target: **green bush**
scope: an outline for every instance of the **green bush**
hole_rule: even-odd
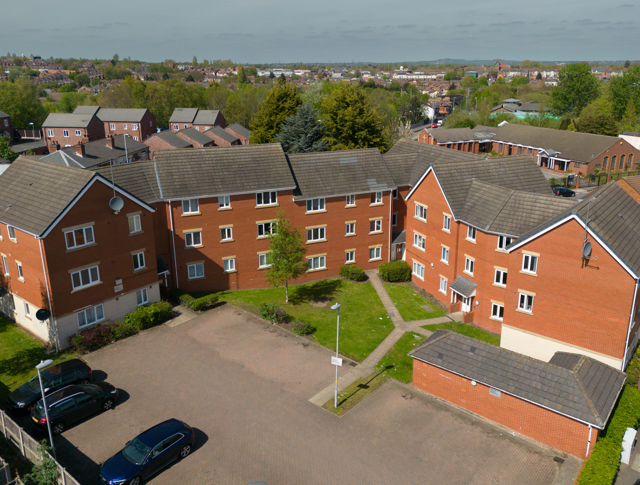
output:
[[[635,353],[628,365],[626,371],[627,375],[627,379],[625,382],[626,385],[634,387],[637,387],[638,385],[640,370],[640,344],[636,349]]]
[[[146,306],[142,306],[127,316],[125,321],[134,326],[140,330],[146,329],[158,325],[171,318],[173,315],[172,307],[168,302],[163,301]]]
[[[116,340],[120,340],[129,337],[138,333],[138,329],[134,323],[130,321],[125,320],[123,321],[119,321],[115,322],[114,332],[114,336]]]
[[[218,296],[212,294],[194,300],[191,305],[191,309],[197,311],[203,311],[211,307],[218,302]]]
[[[196,299],[189,294],[183,293],[179,298],[178,300],[181,305],[187,308],[191,308],[192,305],[195,300]]]
[[[300,321],[295,321],[292,325],[291,329],[293,333],[300,336],[309,335],[315,332],[316,328],[307,322],[302,320],[298,320]]]
[[[404,282],[411,281],[411,268],[405,261],[399,260],[391,262],[384,263],[379,266],[379,272],[380,276],[384,281],[391,282]]]
[[[180,302],[180,297],[186,293],[182,290],[178,288],[174,288],[170,290],[169,295],[169,299],[174,302]]]
[[[260,316],[265,319],[269,320],[272,324],[283,323],[287,322],[289,318],[284,310],[274,303],[270,302],[262,302],[258,307],[258,311]]]
[[[339,275],[344,278],[355,281],[362,281],[366,279],[365,273],[363,269],[357,266],[352,265],[348,265],[340,268]]]
[[[100,348],[107,345],[115,340],[114,331],[116,324],[112,323],[93,326],[73,336],[69,339],[71,345],[80,352],[89,352]]]

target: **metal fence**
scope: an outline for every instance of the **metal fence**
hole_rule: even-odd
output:
[[[0,410],[0,431],[7,439],[12,441],[18,448],[21,453],[34,464],[40,464],[43,460],[38,450],[39,443],[14,422],[4,411]],[[58,468],[60,485],[81,485],[79,481],[74,478],[66,469],[56,462]],[[9,485],[18,484],[22,482],[9,482]]]

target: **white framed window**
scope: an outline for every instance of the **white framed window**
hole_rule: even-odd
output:
[[[532,313],[532,311],[534,296],[523,293],[519,293],[519,304],[518,306],[519,310],[530,313]]]
[[[494,284],[498,285],[499,286],[505,287],[507,283],[507,270],[497,269],[495,271]]]
[[[126,130],[127,130],[127,124],[123,124],[123,129]]]
[[[476,228],[470,225],[468,225],[467,228],[467,239],[475,242],[476,240],[477,233]]]
[[[352,207],[356,206],[356,196],[354,195],[347,195],[346,198],[346,207]]]
[[[85,327],[101,321],[105,319],[103,305],[99,304],[85,309],[77,313],[78,324],[79,328]]]
[[[266,268],[271,266],[271,265],[268,260],[268,253],[262,253],[264,254],[259,254],[259,268]]]
[[[128,219],[129,227],[129,233],[132,234],[137,233],[142,231],[141,226],[141,217],[138,213],[138,215],[134,215],[129,217]]]
[[[424,222],[428,221],[427,220],[427,207],[424,206],[417,203],[415,205],[414,217]]]
[[[381,192],[375,192],[371,194],[371,205],[382,204],[383,202],[383,193]]]
[[[153,123],[151,120],[149,123],[150,128],[151,127],[153,127]]]
[[[355,235],[355,222],[345,223],[346,230],[346,234],[347,236],[351,235]]]
[[[149,299],[148,298],[148,292],[146,288],[143,288],[136,291],[137,305],[138,306],[144,305],[144,304],[148,303]]]
[[[315,256],[307,259],[307,263],[308,265],[309,271],[317,270],[326,268],[326,260],[325,256]]]
[[[523,254],[523,262],[522,271],[527,273],[536,274],[538,261],[538,256],[527,254]]]
[[[413,263],[413,274],[419,278],[424,280],[424,272],[425,266],[415,261]]]
[[[443,277],[440,277],[440,280],[439,291],[445,294],[447,293],[447,289],[448,283],[447,279]]]
[[[261,192],[256,194],[256,206],[262,206],[273,205],[277,204],[277,192],[274,191],[270,192]]]
[[[506,250],[506,247],[513,241],[513,237],[504,236],[500,235],[499,237],[498,235],[498,242],[497,249],[500,250]]]
[[[66,244],[67,249],[73,249],[82,247],[91,244],[95,242],[94,238],[93,229],[92,225],[87,227],[76,229],[72,231],[68,231],[64,233]]]
[[[491,318],[502,321],[503,320],[504,310],[504,306],[500,304],[496,303],[492,303],[491,316]]]
[[[230,196],[226,195],[224,196],[219,196],[218,199],[219,209],[224,209],[229,208],[231,207],[230,202]]]
[[[190,232],[186,232],[185,235],[185,246],[188,247],[194,247],[201,246],[202,244],[201,231],[192,231]]]
[[[377,260],[381,259],[381,250],[382,248],[378,246],[378,247],[369,248],[369,260]]]
[[[63,137],[68,138],[69,136],[69,130],[65,130],[67,129],[63,130]]]
[[[392,216],[392,226],[397,226],[397,213],[393,213]]]
[[[174,124],[173,127],[173,129],[177,131],[178,129],[179,131],[179,126],[178,124]]]
[[[116,130],[116,126],[115,123],[110,123],[109,127],[111,131],[115,131]]]
[[[375,219],[370,221],[370,233],[375,233],[382,232],[382,219]]]
[[[449,262],[449,248],[442,246],[441,257],[441,261],[447,263]]]
[[[138,136],[133,136],[133,140],[136,141],[138,141]]]
[[[193,279],[204,278],[204,263],[194,263],[192,264],[188,264],[187,266],[188,274],[188,278],[189,280]]]
[[[320,227],[318,228],[311,228],[307,229],[307,242],[318,241],[327,239],[326,238],[326,236],[325,227]]]
[[[24,304],[25,314],[25,316],[29,317],[31,316],[30,311],[30,307],[28,303],[26,301]]]
[[[138,130],[138,125],[136,124],[132,124],[131,127],[131,129],[135,131]]]
[[[315,212],[324,211],[325,209],[325,199],[323,198],[318,198],[316,199],[311,199],[306,201],[306,212]]]
[[[186,124],[184,124],[184,129],[187,129],[188,127],[188,125]]]
[[[199,201],[196,197],[195,199],[191,199],[183,200],[182,203],[182,213],[185,214],[190,214],[199,213]]]
[[[443,230],[448,231],[450,231],[451,225],[451,218],[449,215],[445,214],[443,216]]]
[[[77,136],[81,136],[81,130],[75,130],[75,135]]]
[[[345,262],[348,263],[355,263],[355,250],[350,250],[352,251],[346,251],[345,254]]]
[[[50,139],[51,138],[54,136],[54,130],[50,129],[47,129],[47,135]]]
[[[5,257],[3,254],[2,259],[4,270],[4,272],[5,276],[9,276],[9,269],[8,262],[6,256]]]
[[[223,262],[224,272],[226,272],[226,273],[235,271],[236,268],[235,263],[235,258],[227,258],[229,259],[224,259]]]
[[[426,241],[425,237],[421,235],[414,232],[414,239],[413,246],[423,250],[425,249]]]
[[[16,262],[18,274],[19,279],[24,280],[23,270],[22,265],[20,262]]]
[[[221,241],[229,241],[233,240],[232,229],[232,227],[223,227],[225,228],[220,228],[221,236]]]
[[[8,232],[10,240],[14,241],[14,242],[16,241],[16,237],[15,228],[12,226],[8,226]]]
[[[71,273],[72,286],[73,290],[75,290],[86,287],[99,282],[100,281],[99,270],[98,265],[87,268]]]
[[[465,260],[465,272],[470,273],[468,274],[473,275],[474,271],[474,265],[475,263],[473,259],[468,257],[466,257]]]
[[[398,199],[398,189],[393,189],[392,193],[393,195],[393,199]]]
[[[263,223],[258,223],[257,226],[257,233],[259,238],[266,237],[267,237],[272,234],[276,234],[276,226],[274,222],[265,222]]]
[[[144,252],[139,252],[132,255],[133,259],[133,263],[134,271],[144,268],[145,268],[145,259]]]
[[[200,127],[198,126],[195,127],[197,131],[200,131]]]

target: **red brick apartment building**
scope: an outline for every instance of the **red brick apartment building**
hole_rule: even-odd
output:
[[[50,113],[46,119],[42,126],[46,145],[50,152],[56,151],[59,147],[67,147],[100,139],[105,138],[105,133],[103,124],[94,114]]]
[[[0,136],[4,135],[10,138],[14,137],[11,124],[11,120],[10,116],[6,113],[0,111]]]
[[[128,134],[133,140],[142,142],[157,132],[156,120],[154,115],[150,113],[147,109],[117,109],[101,108],[97,106],[78,106],[73,113],[77,114],[94,115],[103,123],[105,134],[118,135]]]
[[[171,131],[175,133],[181,130],[192,127],[199,131],[203,132],[215,126],[226,127],[226,120],[220,111],[216,110],[200,110],[197,108],[175,108],[169,121],[169,127]]]

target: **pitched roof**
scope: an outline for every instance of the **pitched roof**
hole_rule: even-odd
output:
[[[94,115],[101,109],[100,106],[79,106],[81,105],[77,106],[73,113],[76,114]]]
[[[183,138],[168,130],[166,130],[159,133],[157,133],[148,138],[147,140],[154,137],[157,137],[168,143],[176,148],[189,148],[193,145]]]
[[[158,180],[153,161],[140,161],[127,164],[95,168],[94,171],[125,190],[131,194],[147,203],[163,200],[158,185]]]
[[[178,123],[183,122],[188,123],[192,123],[197,114],[198,110],[197,108],[175,108],[170,119],[169,118],[169,123]]]
[[[271,190],[293,190],[296,186],[284,153],[279,143],[272,144],[248,145],[237,145],[229,147],[217,147],[171,150],[157,150],[155,154],[164,200],[183,198],[248,193]]]
[[[207,131],[211,132],[223,139],[231,143],[233,143],[240,140],[239,139],[239,138],[231,133],[227,131],[219,126],[214,126],[214,127],[208,130]]]
[[[131,154],[146,150],[148,150],[148,146],[129,137],[126,143],[126,153],[125,146],[124,135],[114,135],[114,148],[107,147],[107,139],[101,139],[85,143],[85,156],[81,156],[76,153],[76,147],[67,147],[42,157],[43,160],[72,167],[83,168],[92,168],[105,163],[125,157],[125,153]]]
[[[423,343],[408,354],[415,359],[452,372],[485,385],[602,429],[606,424],[624,384],[625,374],[597,360],[581,355],[577,358],[565,353],[556,353],[548,363],[447,330],[438,330]]]
[[[189,138],[203,145],[212,144],[213,140],[199,131],[192,127],[183,129],[178,132],[183,134]]]
[[[192,124],[203,125],[213,125],[217,119],[220,115],[220,111],[216,110],[199,110]]]
[[[477,288],[477,284],[469,280],[460,274],[450,285],[450,289],[466,298],[471,296],[476,289]]]
[[[485,136],[478,136],[478,133],[486,134],[479,130],[473,130],[467,127],[462,128],[450,128],[452,129],[440,128],[428,129],[429,134],[439,143],[453,143],[471,141],[488,138]]]
[[[250,130],[247,129],[237,123],[235,123],[227,127],[228,128],[232,130],[246,138],[250,138]]]
[[[141,122],[148,109],[111,109],[103,108],[98,111],[97,116],[102,122]]]
[[[395,184],[378,148],[366,149],[290,154],[288,158],[298,186],[294,194],[294,198],[301,200],[317,197],[339,196],[343,195],[365,193],[395,189]]]
[[[43,128],[86,128],[94,117],[90,114],[60,113],[50,113],[43,124]]]
[[[11,116],[6,113],[2,111],[0,111],[0,118],[3,118]]]

